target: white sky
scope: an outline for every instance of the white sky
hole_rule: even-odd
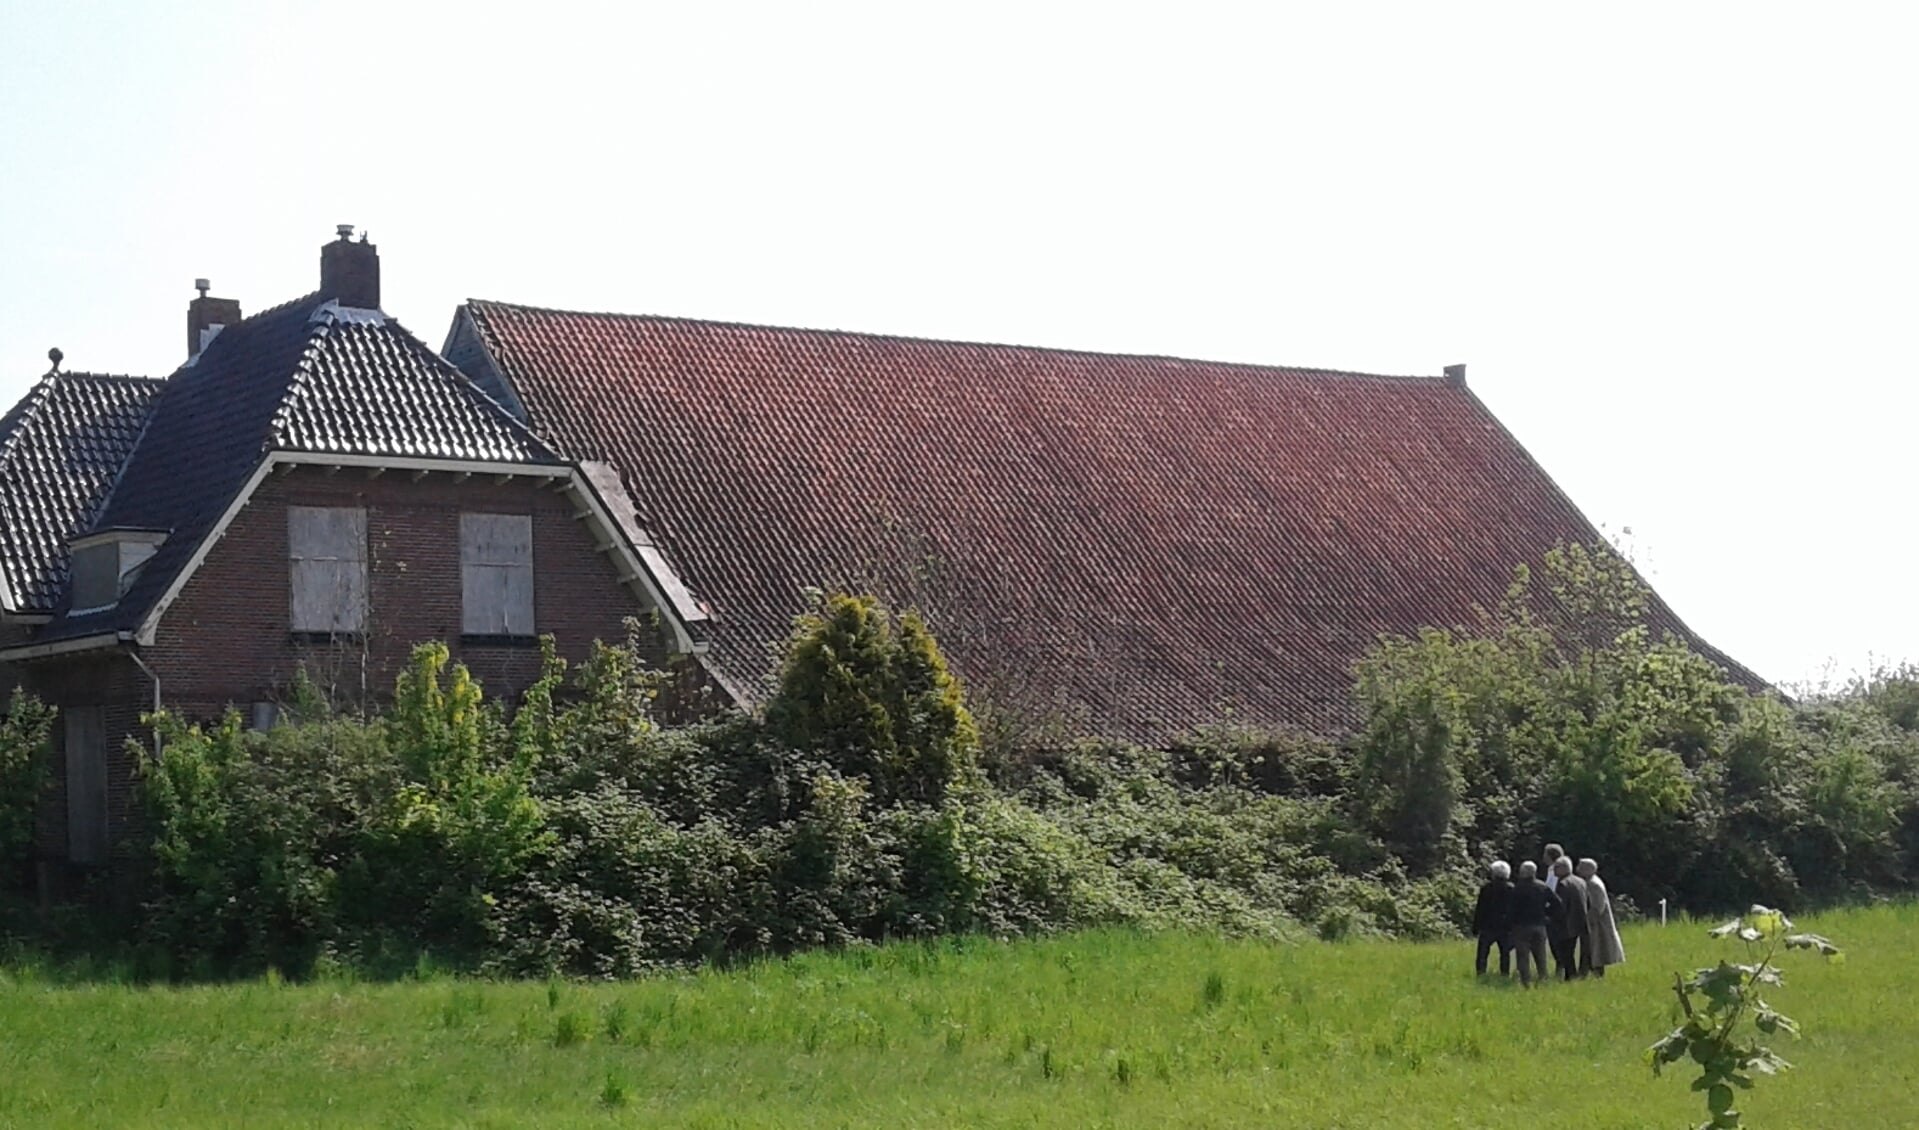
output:
[[[1466,361],[1472,386],[1593,520],[1630,538],[1657,587],[1699,631],[1771,678],[1794,681],[1919,654],[1916,310],[1919,306],[1919,175],[1914,155],[1919,9],[1896,5],[1196,5],[880,4],[859,8],[796,4],[418,5],[0,3],[0,397],[11,404],[61,346],[69,368],[163,375],[184,358],[184,311],[196,275],[252,312],[314,288],[319,247],[339,221],[365,226],[383,253],[385,306],[436,346],[462,298],[1401,373]]]

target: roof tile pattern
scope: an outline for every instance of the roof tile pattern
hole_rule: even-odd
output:
[[[451,365],[391,320],[375,319],[327,305],[310,315],[311,332],[304,364],[293,377],[269,438],[275,448],[314,452],[413,456],[496,462],[558,462],[552,451]]]
[[[271,450],[321,453],[552,464],[563,461],[514,418],[397,323],[373,311],[352,310],[315,294],[269,310],[220,331],[197,357],[171,376],[153,404],[150,422],[98,524],[168,530],[170,535],[115,608],[57,619],[39,637],[44,640],[137,627]]]
[[[56,607],[69,575],[69,540],[89,528],[140,435],[150,406],[162,382],[145,378],[77,373],[53,373],[42,379],[0,422],[0,591],[7,599],[10,612],[48,614]]]
[[[734,683],[764,689],[807,587],[864,589],[923,610],[976,696],[1071,729],[1151,741],[1195,726],[1230,721],[1336,731],[1352,723],[1352,667],[1381,633],[1467,623],[1502,597],[1519,562],[1537,562],[1556,542],[1597,542],[1598,533],[1470,391],[1443,381],[549,310],[478,301],[464,308],[540,435],[579,457],[609,460],[625,474],[645,523],[675,557],[690,588],[714,606],[714,659]],[[1662,603],[1655,618],[1685,631]]]

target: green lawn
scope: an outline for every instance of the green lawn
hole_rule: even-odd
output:
[[[30,968],[0,971],[0,1127],[1048,1126],[1681,1128],[1700,1115],[1683,1078],[1652,1079],[1639,1053],[1670,1024],[1670,975],[1733,949],[1679,925],[1628,930],[1629,963],[1605,980],[1524,993],[1473,981],[1468,944],[1273,945],[1190,937],[1095,933],[1033,943],[960,942],[815,956],[740,971],[622,984],[422,982],[154,988],[68,983]],[[1782,1050],[1799,1068],[1744,1098],[1748,1122],[1762,1129],[1919,1126],[1919,1010],[1908,950],[1919,934],[1919,908],[1833,913],[1811,924],[1849,948],[1843,965],[1793,953],[1779,1003],[1808,1033]]]

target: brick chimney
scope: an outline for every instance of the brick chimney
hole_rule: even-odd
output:
[[[209,339],[211,331],[220,327],[236,324],[242,320],[240,305],[237,300],[209,296],[210,282],[203,278],[194,280],[198,295],[189,305],[188,317],[189,357],[197,355]]]
[[[358,241],[353,240],[354,226],[349,224],[337,225],[338,239],[323,246],[321,257],[321,293],[323,297],[335,299],[344,307],[380,309],[380,270],[376,245],[370,244],[363,232]]]

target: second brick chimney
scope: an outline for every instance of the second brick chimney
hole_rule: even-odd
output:
[[[196,356],[210,338],[211,331],[223,326],[238,324],[243,318],[238,300],[209,296],[210,282],[206,279],[195,279],[195,285],[200,294],[189,303],[188,331],[189,341],[188,358]]]
[[[321,296],[338,300],[341,306],[370,309],[380,309],[380,269],[376,245],[369,243],[364,233],[355,242],[353,225],[343,224],[337,226],[338,239],[323,246],[321,257]]]

